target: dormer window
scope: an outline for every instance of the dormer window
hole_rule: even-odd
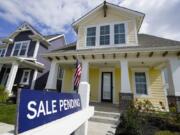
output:
[[[100,45],[109,45],[110,43],[110,26],[108,25],[104,26],[100,26]]]
[[[114,27],[114,44],[125,44],[125,25],[123,24],[115,24]]]
[[[4,57],[5,55],[6,49],[4,48],[0,48],[0,57]]]
[[[96,42],[96,27],[89,27],[91,28],[87,28],[87,34],[86,45],[89,46],[95,46]]]
[[[21,41],[19,42],[15,42],[13,51],[12,52],[12,56],[27,56],[28,46],[29,48],[30,41]]]

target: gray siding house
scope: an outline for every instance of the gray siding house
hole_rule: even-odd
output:
[[[64,35],[59,34],[53,35],[47,35],[45,36],[41,34],[34,28],[29,24],[25,22],[12,33],[9,37],[1,39],[0,50],[0,85],[3,85],[6,89],[10,95],[15,94],[16,94],[17,88],[20,87],[28,89],[44,89],[45,87],[50,68],[50,62],[47,60],[41,57],[41,54],[43,54],[58,48],[66,45],[66,43]]]

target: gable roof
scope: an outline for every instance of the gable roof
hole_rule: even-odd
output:
[[[139,45],[145,47],[156,47],[163,46],[161,47],[166,46],[172,46],[179,45],[180,47],[180,41],[177,41],[169,39],[164,38],[151,35],[145,34],[138,34],[138,37]]]
[[[151,35],[145,34],[138,34],[138,38],[139,46],[131,46],[119,47],[119,49],[132,48],[147,48],[162,47],[169,47],[176,46],[180,47],[180,41],[177,41],[169,39],[164,38]],[[76,42],[74,42],[64,47],[62,47],[52,51],[51,53],[61,51],[71,51],[76,50]],[[110,49],[108,48],[96,48],[92,49],[88,49],[90,50],[101,49]],[[111,47],[109,48],[113,48],[115,47]]]
[[[75,29],[76,25],[77,25],[84,20],[90,15],[94,13],[100,9],[105,5],[106,5],[119,10],[122,11],[127,12],[136,16],[140,17],[140,24],[138,28],[138,30],[139,30],[144,18],[145,14],[134,10],[130,9],[117,5],[104,1],[104,2],[99,5],[84,15],[80,18],[76,20],[76,21],[72,23],[72,24]]]
[[[50,46],[50,42],[49,44],[48,40],[45,39],[43,35],[39,32],[31,25],[27,22],[24,22],[18,27],[17,28],[12,34],[9,34],[11,35],[1,40],[3,42],[8,42],[12,43],[13,42],[13,38],[19,34],[21,32],[25,31],[29,31],[29,30],[33,32],[34,35],[30,35],[30,38],[35,39],[37,39],[41,41],[45,47],[46,47]]]

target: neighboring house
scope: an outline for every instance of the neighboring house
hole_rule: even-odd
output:
[[[59,48],[59,49],[43,55],[47,59],[51,60],[51,68],[46,87],[46,89],[56,89],[57,83],[57,78],[62,81],[62,91],[68,92],[73,90],[73,81],[75,69],[75,65],[77,58],[82,64],[82,70],[81,81],[89,82],[91,90],[90,99],[91,102],[103,102],[107,101],[114,104],[120,104],[120,107],[125,107],[130,100],[138,99],[139,100],[150,100],[154,106],[159,107],[163,104],[168,111],[168,104],[170,105],[175,104],[180,110],[180,59],[179,61],[180,53],[180,42],[149,35],[145,34],[139,34],[139,29],[140,29],[145,15],[142,13],[112,4],[105,2],[86,14],[84,16],[73,23],[73,27],[77,34],[77,42],[68,46]],[[166,88],[163,69],[168,69],[169,87],[166,96]],[[62,70],[61,74],[58,74],[58,68],[59,66]]]
[[[29,89],[44,89],[47,79],[50,67],[50,61],[46,60],[39,55],[42,53],[46,53],[60,47],[65,45],[65,39],[64,35],[55,35],[43,36],[29,24],[27,23],[23,23],[19,28],[8,37],[1,40],[2,42],[0,46],[0,84],[5,86],[6,89],[11,95],[13,90],[17,89],[18,86]]]

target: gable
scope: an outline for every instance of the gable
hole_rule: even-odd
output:
[[[129,20],[135,20],[137,24],[137,29],[139,30],[140,27],[144,17],[144,14],[139,12],[135,11],[122,7],[105,2],[105,4],[101,4],[97,7],[92,10],[82,17],[73,23],[75,30],[77,30],[79,26],[86,24],[93,24],[104,23],[115,22]],[[104,9],[104,5],[105,6],[107,7],[105,11]]]

